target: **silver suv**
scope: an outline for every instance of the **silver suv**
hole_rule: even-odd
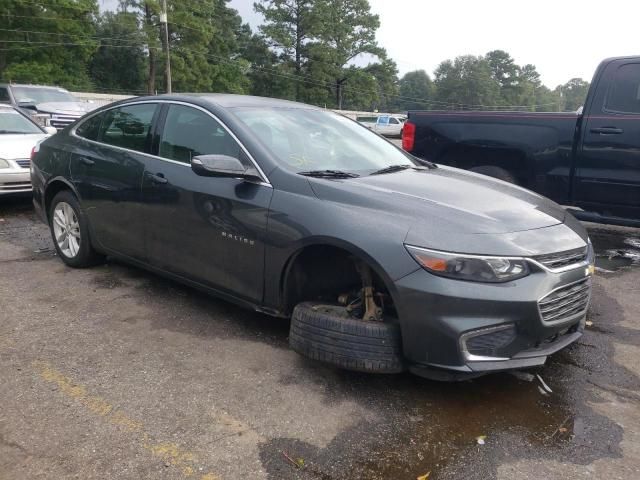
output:
[[[29,115],[37,122],[43,126],[50,126],[61,129],[74,122],[86,113],[96,108],[93,104],[80,101],[63,88],[51,86],[8,84],[0,84],[0,103],[7,103],[20,108],[24,112]]]

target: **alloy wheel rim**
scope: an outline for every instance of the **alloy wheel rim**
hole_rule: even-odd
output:
[[[68,258],[74,258],[79,252],[81,239],[79,222],[75,211],[67,202],[61,202],[56,205],[53,214],[53,229],[56,242],[61,252]]]

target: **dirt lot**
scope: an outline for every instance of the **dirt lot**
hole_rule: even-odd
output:
[[[28,201],[0,201],[0,479],[284,479],[414,479],[431,471],[429,479],[640,479],[640,267],[640,239],[637,231],[592,227],[592,237],[600,255],[588,330],[579,343],[555,356],[539,373],[554,393],[543,395],[537,382],[502,374],[456,384],[440,384],[409,375],[371,376],[334,370],[301,358],[287,348],[288,323],[252,313],[136,269],[114,263],[87,270],[69,270],[54,255],[47,228],[37,222]],[[483,446],[476,441],[481,434],[487,437]]]

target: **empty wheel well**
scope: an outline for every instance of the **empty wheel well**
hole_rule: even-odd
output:
[[[391,294],[389,289],[378,273],[367,262],[348,251],[338,247],[327,245],[315,245],[306,247],[291,259],[285,273],[282,285],[282,293],[284,312],[289,315],[295,306],[302,301],[311,300],[323,300],[334,304],[338,302],[338,296],[362,289],[363,281],[357,267],[360,262],[364,262],[371,270],[374,289],[382,299],[386,312],[396,316]]]
[[[53,199],[58,193],[62,191],[67,190],[75,194],[71,188],[65,183],[61,181],[55,181],[47,186],[45,193],[44,201],[45,213],[48,220],[50,207]]]

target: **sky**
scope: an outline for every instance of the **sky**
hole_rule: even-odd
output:
[[[603,2],[587,0],[369,0],[373,12],[379,15],[381,24],[377,34],[378,42],[396,62],[401,75],[411,70],[424,69],[431,75],[441,61],[461,55],[482,55],[492,50],[499,49],[507,51],[519,65],[534,64],[541,75],[542,83],[552,88],[574,77],[590,80],[599,62],[606,57],[640,54],[640,0],[610,0]],[[231,0],[230,4],[255,30],[261,22],[260,16],[253,12],[253,0]],[[116,0],[100,0],[101,5],[109,7]]]

